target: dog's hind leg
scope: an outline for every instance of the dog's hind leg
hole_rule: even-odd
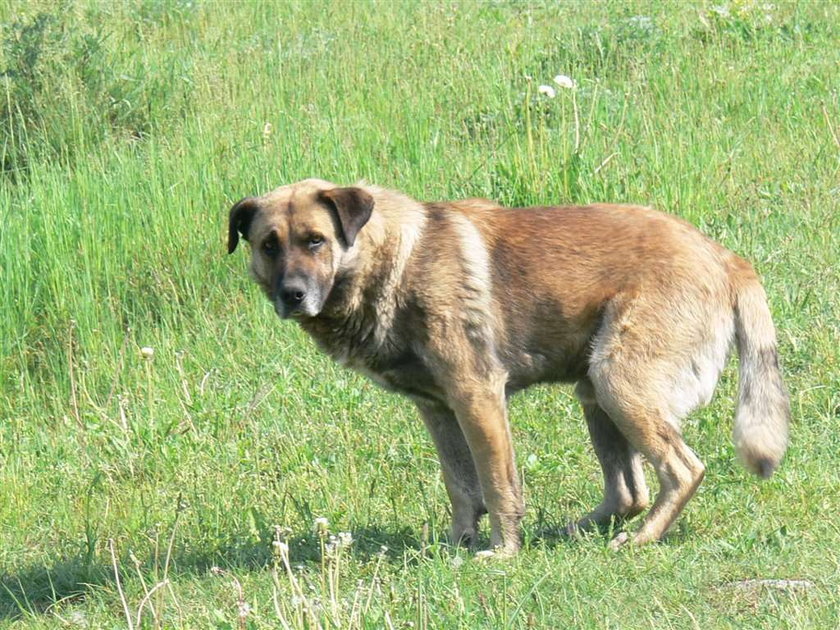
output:
[[[653,383],[655,376],[643,369],[624,370],[623,366],[612,366],[596,376],[590,373],[599,406],[608,412],[615,425],[631,445],[645,456],[655,469],[660,487],[652,508],[645,516],[641,526],[632,539],[635,544],[642,544],[660,539],[676,519],[703,479],[705,468],[696,455],[684,442],[668,411],[667,401],[661,400]],[[617,548],[629,540],[629,536],[622,532],[610,546]]]
[[[588,514],[575,523],[570,524],[567,529],[568,533],[600,527],[609,526],[613,520],[632,518],[646,509],[649,503],[649,494],[644,475],[640,453],[632,446],[606,413],[597,403],[591,382],[587,379],[581,379],[576,388],[576,394],[582,405],[594,449],[603,471],[604,485],[604,497],[601,503]]]
[[[468,545],[475,543],[478,519],[487,512],[483,501],[481,487],[471,453],[455,415],[449,408],[439,403],[416,401],[418,408],[436,447],[440,461],[445,485],[452,507],[451,539],[454,543]]]
[[[597,404],[608,416],[630,445],[642,454],[655,469],[660,488],[652,506],[632,540],[637,545],[660,539],[668,530],[697,489],[704,476],[705,466],[683,440],[679,427],[679,419],[705,401],[712,391],[724,359],[731,326],[714,327],[714,313],[700,297],[689,294],[679,301],[674,298],[660,301],[632,299],[614,303],[607,311],[601,331],[595,336],[588,374]],[[612,547],[620,546],[629,540],[628,534],[622,532],[613,542]]]

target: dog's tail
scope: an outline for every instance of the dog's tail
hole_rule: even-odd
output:
[[[787,448],[790,416],[790,404],[779,366],[775,332],[765,292],[751,266],[743,260],[736,274],[734,319],[740,364],[739,400],[735,419],[733,439],[737,453],[748,469],[764,478],[770,477],[781,461]]]

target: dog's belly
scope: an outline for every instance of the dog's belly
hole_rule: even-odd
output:
[[[565,382],[576,382],[585,376],[588,364],[586,351],[576,351],[565,353],[561,353],[541,351],[520,351],[512,354],[505,363],[508,374],[507,392],[513,393],[538,383]]]
[[[553,382],[576,382],[586,374],[587,364],[586,353],[582,350],[568,353],[527,351],[517,351],[503,363],[509,374],[505,393],[509,395],[538,383]],[[357,362],[351,366],[384,388],[414,398],[444,402],[446,398],[445,393],[432,371],[413,353],[408,352],[387,361],[379,361],[374,365]]]

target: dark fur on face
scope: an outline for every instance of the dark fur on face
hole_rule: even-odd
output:
[[[252,244],[252,274],[274,306],[280,318],[312,318],[320,313],[330,293],[338,271],[338,261],[354,244],[356,236],[369,219],[373,208],[373,200],[369,194],[358,188],[327,188],[315,187],[272,198],[244,198],[230,210],[228,252],[235,251],[240,235]]]

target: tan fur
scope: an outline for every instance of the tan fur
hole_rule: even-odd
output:
[[[505,209],[481,199],[442,203],[419,203],[402,194],[372,186],[342,188],[321,180],[306,180],[239,203],[231,211],[229,252],[235,248],[240,233],[252,243],[252,273],[283,317],[293,317],[332,357],[415,401],[438,451],[453,512],[452,538],[458,542],[474,539],[478,517],[489,511],[492,547],[511,553],[519,547],[519,523],[524,513],[507,416],[507,397],[537,382],[575,382],[596,452],[604,472],[604,501],[570,529],[601,525],[641,513],[650,502],[642,470],[642,455],[654,466],[660,482],[660,492],[633,539],[639,544],[662,537],[701,482],[705,467],[680,436],[680,419],[710,399],[734,338],[738,341],[743,374],[734,440],[748,468],[766,476],[779,464],[786,448],[789,405],[776,360],[775,336],[764,293],[751,266],[677,218],[647,208],[601,204],[583,207]],[[279,244],[280,252],[264,245],[267,239]]]

